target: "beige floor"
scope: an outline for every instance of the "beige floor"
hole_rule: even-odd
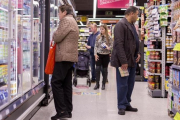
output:
[[[74,107],[73,116],[70,120],[173,120],[168,116],[167,109],[167,99],[165,98],[152,98],[148,95],[147,90],[147,83],[143,82],[136,82],[135,87],[132,98],[132,103],[131,103],[133,107],[137,107],[139,111],[136,113],[128,112],[127,111],[125,116],[122,116],[118,115],[117,103],[117,99],[115,73],[115,69],[110,67],[109,70],[109,82],[106,86],[106,90],[104,91],[99,90],[95,91],[93,90],[94,84],[92,84],[92,87],[87,89],[78,88],[74,88],[74,92],[77,94],[73,96],[73,101]],[[53,101],[46,107],[42,107],[32,119],[33,120],[50,120],[51,116],[55,115],[56,113],[54,107],[54,103]],[[79,84],[84,84],[85,80],[81,79],[80,81],[79,79]]]

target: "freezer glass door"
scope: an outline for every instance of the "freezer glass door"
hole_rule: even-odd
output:
[[[44,5],[45,1],[43,0],[34,0],[33,3],[33,34],[33,51],[32,49],[33,54],[32,58],[33,62],[32,68],[33,78],[32,87],[36,86],[38,83],[44,79],[44,49],[43,51],[44,46],[43,35],[44,31],[43,31],[45,19],[44,18]]]
[[[19,8],[18,15],[18,79],[20,82],[22,86],[22,90],[24,94],[25,93],[29,90],[31,89],[31,40],[32,42],[31,35],[31,19],[32,21],[31,16],[31,8],[32,0],[18,0],[18,10]]]
[[[8,33],[9,29],[9,17],[8,6],[9,8],[8,4],[8,0],[3,0],[3,3],[2,0],[0,0],[2,3],[0,5],[0,111],[4,105],[7,104],[9,96],[8,98],[8,96],[10,92],[8,89],[9,85],[8,87],[8,82],[9,82],[8,78],[10,74],[8,74],[9,68],[10,70],[10,65],[8,61],[8,54],[9,42],[8,37],[9,37]]]

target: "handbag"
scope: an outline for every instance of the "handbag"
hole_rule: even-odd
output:
[[[50,48],[47,61],[45,71],[46,74],[53,74],[55,62],[55,56],[56,48],[56,44],[53,45],[51,41]]]

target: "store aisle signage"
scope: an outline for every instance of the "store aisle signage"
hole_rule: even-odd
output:
[[[98,8],[119,8],[117,9],[122,8],[128,8],[128,7],[133,5],[133,0],[98,0]]]
[[[120,21],[118,20],[101,20],[102,25],[103,24],[112,23],[118,23]]]

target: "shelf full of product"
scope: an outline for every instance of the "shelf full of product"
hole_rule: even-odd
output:
[[[144,48],[146,52],[145,53],[144,55],[145,59],[145,76],[148,80],[148,86],[149,90],[148,93],[153,97],[166,97],[166,93],[164,85],[166,81],[166,76],[168,79],[169,75],[169,68],[173,61],[173,53],[172,48],[173,50],[172,35],[171,30],[168,23],[170,18],[169,5],[165,4],[166,1],[163,0],[161,4],[159,0],[155,1],[150,0],[145,6],[146,19],[144,28],[146,29],[145,32],[145,44],[148,46]]]
[[[178,46],[179,46],[180,42],[180,33],[178,23],[180,16],[179,12],[180,6],[180,1],[175,0],[171,0],[172,4],[171,2],[171,25],[170,23],[171,33],[172,45],[168,45],[171,46],[173,48],[171,52],[172,54],[173,52],[173,60],[172,58],[173,65],[170,66],[170,75],[168,80],[167,81],[168,99],[168,110],[172,112],[175,116],[178,111],[180,115],[180,101],[179,103],[180,95],[180,61],[180,50]]]
[[[78,50],[81,51],[86,51],[87,50],[86,46],[88,41],[88,37],[90,36],[90,32],[91,33],[89,28],[85,27],[80,27],[79,30],[80,33],[79,34],[78,46]]]

